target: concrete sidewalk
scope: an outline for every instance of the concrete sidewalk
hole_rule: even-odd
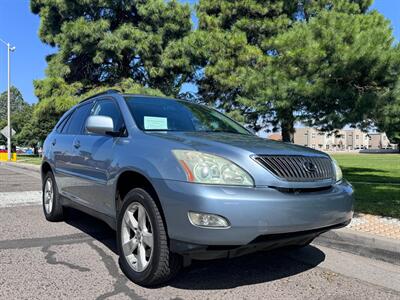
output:
[[[347,228],[355,231],[360,232],[367,233],[380,236],[393,239],[400,240],[400,219],[395,218],[378,216],[369,214],[358,213],[355,214],[351,223]]]

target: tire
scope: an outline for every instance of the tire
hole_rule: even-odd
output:
[[[55,179],[53,173],[50,171],[46,173],[46,174],[43,180],[42,191],[42,197],[43,211],[46,219],[52,222],[56,222],[64,220],[64,213],[63,208]]]
[[[169,251],[168,240],[165,226],[159,210],[152,197],[149,193],[140,188],[135,188],[128,193],[123,200],[123,204],[119,213],[117,223],[117,243],[119,254],[119,263],[122,270],[127,277],[135,283],[144,286],[152,286],[161,284],[169,280],[177,274],[182,266],[182,257]],[[139,214],[143,215],[143,208],[145,213],[145,221],[139,217]],[[148,245],[152,243],[152,248]]]

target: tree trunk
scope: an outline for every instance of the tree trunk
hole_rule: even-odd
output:
[[[288,142],[293,143],[294,141],[294,132],[295,134],[294,123],[295,121],[293,116],[293,112],[289,111],[291,112],[287,112],[279,119],[281,119],[281,123],[282,139],[283,142]]]

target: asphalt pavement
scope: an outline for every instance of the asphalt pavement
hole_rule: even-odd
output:
[[[0,165],[0,299],[211,299],[385,299],[400,299],[400,266],[320,246],[312,245],[299,250],[281,250],[253,254],[229,260],[220,260],[195,263],[166,285],[150,289],[141,287],[130,282],[119,269],[115,241],[115,233],[104,223],[75,210],[69,210],[66,222],[50,223],[45,220],[40,203],[40,177],[37,173],[26,170],[22,171],[8,166]]]

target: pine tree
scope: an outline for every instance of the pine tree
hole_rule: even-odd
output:
[[[47,57],[49,65],[47,72],[48,77],[55,78],[61,77],[68,84],[80,82],[82,86],[83,92],[97,86],[113,85],[125,79],[132,79],[143,86],[161,90],[165,94],[176,95],[179,91],[182,84],[186,79],[179,69],[172,69],[164,66],[162,57],[166,48],[188,34],[191,30],[190,7],[175,0],[168,1],[158,0],[128,0],[124,1],[104,0],[61,0],[57,1],[49,0],[31,0],[31,11],[41,17],[39,37],[45,43],[57,48],[56,53]]]
[[[369,10],[372,0],[308,0],[298,1],[248,0],[228,1],[200,0],[197,9],[199,20],[199,29],[183,39],[180,49],[176,51],[168,51],[169,63],[194,74],[192,79],[198,86],[200,99],[236,116],[257,130],[272,123],[275,129],[282,129],[283,141],[293,141],[294,125],[297,120],[328,130],[350,124],[364,127],[373,122],[374,112],[386,93],[393,89],[399,74],[399,51],[393,45],[394,41],[389,22],[377,12]]]

